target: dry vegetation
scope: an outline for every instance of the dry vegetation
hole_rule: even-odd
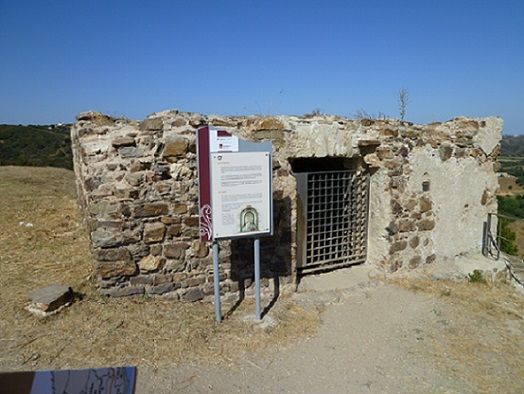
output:
[[[245,352],[284,344],[298,337],[313,334],[318,324],[318,311],[306,311],[283,296],[269,314],[279,322],[273,329],[259,329],[243,321],[243,316],[253,312],[253,305],[247,298],[230,318],[218,326],[214,324],[213,306],[209,303],[185,304],[144,298],[104,299],[98,296],[89,278],[91,265],[87,235],[76,206],[73,173],[66,170],[46,168],[16,167],[0,167],[0,211],[3,222],[0,228],[0,316],[0,370],[55,368],[134,364],[156,364],[164,362],[196,361],[204,359],[225,362],[233,360]],[[57,315],[42,320],[30,315],[24,308],[29,293],[36,288],[54,283],[68,284],[83,295],[83,299]],[[19,222],[31,223],[34,227],[27,227]]]
[[[503,196],[509,196],[520,195],[524,194],[524,188],[517,183],[517,178],[513,176],[506,177],[498,177],[499,189],[496,195]]]
[[[479,283],[462,283],[442,281],[396,279],[392,283],[415,292],[427,294],[442,301],[443,307],[433,311],[436,316],[432,328],[428,332],[423,349],[423,358],[432,361],[436,368],[444,371],[456,381],[463,382],[464,387],[472,387],[474,392],[484,393],[505,392],[511,393],[524,392],[524,297],[509,285],[501,284],[494,285]]]

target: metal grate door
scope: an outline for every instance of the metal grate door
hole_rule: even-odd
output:
[[[369,176],[366,171],[336,171],[312,172],[297,174],[299,197],[301,204],[299,204],[299,214],[302,218],[301,223],[305,230],[302,234],[301,256],[299,260],[298,269],[303,272],[327,269],[350,264],[362,262],[366,260]]]

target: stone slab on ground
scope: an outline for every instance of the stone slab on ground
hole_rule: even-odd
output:
[[[73,301],[74,295],[71,287],[64,285],[59,285],[55,284],[42,288],[36,290],[31,293],[29,297],[32,303],[28,306],[28,310],[37,314],[48,314],[56,311],[68,305]]]

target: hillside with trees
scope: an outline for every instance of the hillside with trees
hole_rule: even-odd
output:
[[[69,169],[73,169],[70,135],[70,125],[10,125],[2,124],[0,127],[0,165],[32,166],[55,167],[59,167]]]

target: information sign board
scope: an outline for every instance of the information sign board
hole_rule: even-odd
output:
[[[211,178],[213,238],[217,239],[267,235],[271,233],[271,169],[270,154],[266,152],[237,152],[233,153],[211,153]]]

